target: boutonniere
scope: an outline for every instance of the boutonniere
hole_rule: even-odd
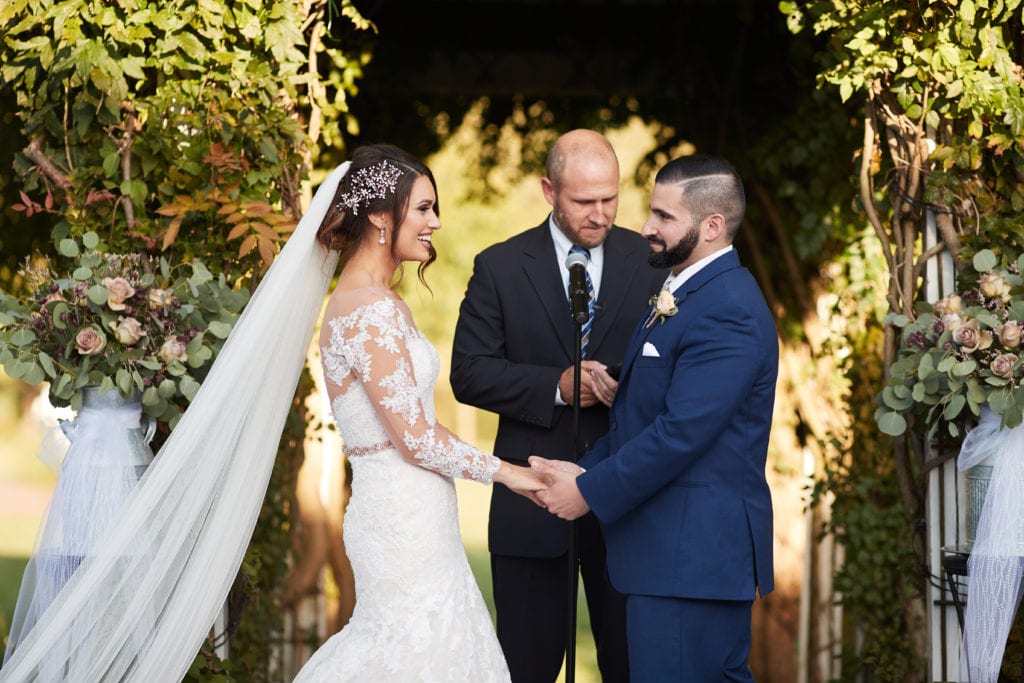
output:
[[[677,300],[667,288],[663,288],[658,294],[651,297],[648,303],[654,307],[648,320],[645,326],[647,328],[651,327],[656,320],[663,324],[667,318],[675,315],[678,311],[677,305]]]

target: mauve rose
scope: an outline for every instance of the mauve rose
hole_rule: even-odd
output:
[[[978,323],[976,320],[969,320],[958,325],[953,331],[953,339],[960,347],[965,352],[972,353],[979,348],[980,338]]]
[[[187,361],[188,357],[186,351],[186,343],[177,337],[169,337],[164,342],[159,352],[160,358],[167,362],[173,360],[177,360],[183,363]]]
[[[118,321],[110,324],[114,331],[114,335],[120,343],[130,346],[136,344],[146,333],[137,319],[130,317],[119,317]]]
[[[990,366],[991,371],[996,375],[1003,378],[1011,378],[1013,374],[1013,367],[1019,357],[1013,354],[1000,354],[993,359]]]
[[[111,278],[103,278],[102,283],[108,290],[108,306],[111,310],[118,311],[124,310],[125,306],[124,302],[135,294],[135,290],[126,279],[121,277]]]
[[[106,336],[96,327],[91,325],[80,329],[75,338],[75,343],[78,353],[82,355],[96,355],[104,350],[106,343]]]
[[[999,298],[1005,300],[1009,299],[1010,295],[1010,288],[1003,276],[992,273],[986,273],[979,278],[978,284],[978,288],[984,296],[990,299]]]
[[[933,310],[936,315],[941,318],[948,314],[954,314],[959,313],[962,309],[962,301],[959,295],[954,294],[943,298],[936,302],[933,306]]]
[[[1021,344],[1022,330],[1021,323],[1017,321],[1009,321],[995,330],[994,331],[1004,348],[1011,349],[1017,348]]]

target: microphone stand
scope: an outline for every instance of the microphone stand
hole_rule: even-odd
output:
[[[572,520],[570,524],[568,551],[569,561],[569,588],[565,677],[565,683],[574,683],[575,677],[576,634],[579,565],[578,561],[577,540],[578,535],[577,520]],[[573,431],[574,439],[573,462],[578,461],[581,451],[579,422],[580,406],[582,358],[582,328],[583,322],[574,315],[574,350],[573,411]]]

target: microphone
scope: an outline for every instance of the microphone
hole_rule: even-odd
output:
[[[571,303],[573,321],[580,324],[585,323],[589,318],[589,295],[586,280],[586,271],[587,257],[583,254],[576,252],[570,252],[564,263],[569,272],[569,292]]]

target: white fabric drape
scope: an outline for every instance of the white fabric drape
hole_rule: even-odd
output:
[[[996,683],[1006,642],[1020,598],[1024,571],[1024,434],[1024,427],[1000,429],[1000,417],[989,410],[983,410],[979,424],[965,437],[958,460],[958,468],[962,471],[986,460],[993,467],[968,564],[968,592],[961,649],[960,681],[973,683]]]
[[[73,421],[64,425],[72,434],[74,442],[63,442],[70,445],[56,486],[24,573],[17,603],[11,624],[6,652],[13,652],[78,568],[80,562],[122,512],[124,506],[153,456],[144,445],[140,431],[141,403],[123,401],[118,393],[116,401],[101,401],[109,405],[81,409]]]
[[[230,335],[196,397],[127,502],[124,513],[81,564],[71,579],[0,669],[0,683],[99,682],[178,683],[187,671],[223,604],[243,558],[263,500],[283,428],[322,303],[338,257],[322,251],[314,236],[348,167],[347,162],[338,167],[320,187],[304,217],[262,281]]]

